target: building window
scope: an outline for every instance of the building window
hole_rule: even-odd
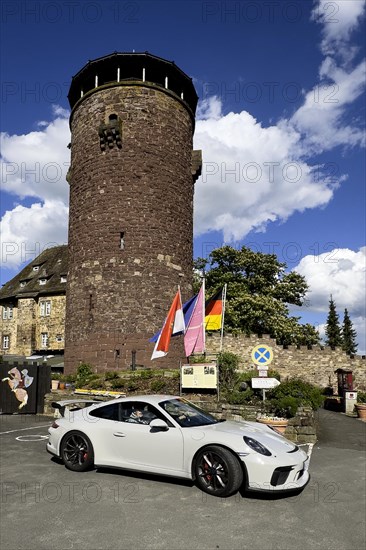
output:
[[[2,316],[3,320],[9,320],[13,318],[13,306],[3,306],[3,311]]]
[[[63,337],[62,334],[57,334],[56,336],[56,340],[57,342],[61,342],[63,341]]]
[[[25,287],[28,281],[26,280],[22,280],[24,281],[20,281],[20,287],[23,287],[21,288]]]
[[[61,275],[61,283],[66,283],[67,281],[67,276],[65,275]]]
[[[43,348],[47,348],[48,346],[48,333],[44,332],[42,333],[41,334],[41,347]]]
[[[39,281],[39,285],[45,285],[47,282],[47,278],[40,278]]]
[[[2,342],[2,346],[4,350],[9,349],[10,343],[10,339],[9,335],[4,335],[3,338]]]
[[[51,301],[44,301],[40,302],[40,316],[50,316],[51,312]]]
[[[120,249],[123,250],[125,249],[125,234],[126,233],[122,232],[120,234]]]
[[[39,271],[39,267],[41,267],[39,265],[35,265],[34,267],[33,265],[33,271]]]

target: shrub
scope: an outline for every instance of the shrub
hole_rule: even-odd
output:
[[[244,391],[239,391],[235,390],[231,392],[227,392],[225,396],[228,403],[236,405],[235,404],[239,405],[244,404],[248,404],[252,402],[255,397],[253,390],[249,388]]]
[[[275,416],[287,418],[294,417],[296,414],[297,409],[300,404],[299,398],[294,397],[290,396],[286,396],[278,399],[271,400],[266,402],[265,409],[269,412]]]
[[[118,378],[113,379],[111,382],[111,388],[114,389],[118,390],[119,389],[123,389],[125,386],[125,381],[118,377]]]
[[[154,374],[153,371],[149,370],[141,370],[139,374],[140,378],[144,380],[148,380],[152,378],[153,378]]]
[[[233,389],[238,380],[238,375],[237,371],[239,363],[239,357],[231,352],[221,352],[218,356],[219,380],[221,386],[223,390],[228,390]]]
[[[298,406],[303,405],[312,407],[315,410],[322,406],[324,400],[324,396],[321,389],[311,384],[300,379],[293,379],[282,383],[274,389],[268,392],[267,399],[274,402],[274,406],[276,406],[275,402],[287,397],[291,397],[297,399]],[[294,403],[292,400],[291,408],[293,409]]]
[[[106,371],[104,375],[106,381],[114,380],[119,378],[119,374],[118,371]]]
[[[189,364],[200,363],[205,363],[206,361],[206,356],[204,355],[197,355],[195,356],[190,356],[189,360]]]
[[[101,389],[99,390],[104,390],[106,386],[105,385],[104,381],[102,379],[98,378],[99,379],[94,379],[90,381],[87,385],[89,389],[96,390]]]
[[[86,378],[93,374],[93,369],[90,364],[84,363],[82,363],[78,366],[77,371],[77,378]]]
[[[158,393],[164,389],[166,385],[166,384],[165,380],[157,378],[158,379],[153,380],[151,384],[151,391]]]
[[[360,403],[366,403],[366,392],[362,391],[358,391],[357,394],[357,402]]]

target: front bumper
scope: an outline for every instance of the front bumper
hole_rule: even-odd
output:
[[[280,457],[273,456],[267,457],[256,453],[240,457],[245,467],[247,475],[247,489],[251,491],[280,492],[287,492],[296,491],[305,487],[309,481],[310,477],[308,469],[309,467],[309,458],[304,452],[299,450],[295,453],[287,454]]]

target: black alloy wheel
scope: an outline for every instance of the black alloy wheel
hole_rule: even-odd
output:
[[[75,431],[70,431],[63,439],[61,445],[61,457],[66,467],[71,470],[80,472],[88,469],[93,465],[94,456],[92,444],[87,436],[81,432]]]
[[[200,451],[196,457],[195,466],[195,476],[198,486],[204,491],[214,496],[219,496],[223,497],[228,496],[234,493],[239,489],[243,482],[243,472],[238,459],[227,449],[217,446],[208,446]]]

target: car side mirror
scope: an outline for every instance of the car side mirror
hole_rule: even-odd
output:
[[[149,425],[154,431],[165,431],[169,429],[168,425],[164,420],[157,418],[156,418],[152,420]]]

